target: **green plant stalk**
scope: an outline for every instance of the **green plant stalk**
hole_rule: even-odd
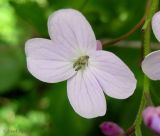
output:
[[[149,92],[149,80],[144,74],[144,86],[141,99],[140,105],[137,116],[135,122],[135,132],[136,136],[142,136],[141,127],[142,117],[142,113],[145,107],[147,102],[146,101],[145,95],[148,94],[146,95],[150,95]]]
[[[146,14],[145,23],[143,27],[144,33],[144,37],[143,41],[144,47],[144,57],[150,53],[150,39],[151,25],[150,25],[152,17],[154,14],[158,6],[159,0],[152,0],[149,7],[147,7],[146,12]],[[148,78],[144,75],[143,91],[142,94],[140,105],[137,116],[135,122],[135,132],[136,136],[142,136],[141,127],[142,117],[142,113],[145,107],[147,102],[145,96],[150,96],[150,91],[149,93],[150,87],[150,82]]]

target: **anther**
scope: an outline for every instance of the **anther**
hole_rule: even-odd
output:
[[[77,59],[73,65],[73,69],[74,67],[75,71],[79,71],[77,70],[84,69],[87,65],[88,67],[88,62],[89,56],[81,56],[81,57]]]

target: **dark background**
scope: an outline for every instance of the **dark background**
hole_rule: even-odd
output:
[[[9,136],[13,134],[16,136],[22,135],[23,136],[100,136],[104,135],[100,131],[99,126],[102,121],[113,121],[119,124],[125,130],[131,126],[135,119],[140,101],[141,95],[143,88],[143,74],[141,70],[140,65],[142,59],[141,44],[142,34],[141,29],[126,39],[128,42],[119,43],[114,46],[106,48],[105,49],[113,52],[123,60],[130,68],[134,72],[138,82],[137,88],[133,96],[125,100],[119,100],[106,97],[108,110],[106,116],[93,119],[85,119],[76,114],[69,103],[66,93],[66,82],[63,82],[55,84],[47,84],[37,80],[27,71],[24,49],[24,44],[26,40],[35,37],[41,37],[48,38],[47,25],[47,19],[50,14],[56,10],[63,8],[73,8],[81,11],[88,20],[92,26],[96,35],[97,39],[112,39],[120,36],[130,30],[143,17],[146,0],[0,0],[0,136]],[[160,104],[160,96],[159,92],[160,84],[159,82],[152,82],[151,87],[151,92],[154,104],[156,105]],[[152,134],[143,125],[142,127],[143,135],[149,136]],[[152,34],[153,43],[156,41]]]

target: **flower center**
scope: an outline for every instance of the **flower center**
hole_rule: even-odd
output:
[[[89,56],[82,56],[76,60],[73,65],[73,67],[75,70],[76,71],[81,70],[79,69],[84,69],[87,65],[88,67],[88,62]]]

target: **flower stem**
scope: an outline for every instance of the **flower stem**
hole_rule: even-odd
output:
[[[159,0],[152,0],[147,3],[151,3],[149,4],[147,4],[146,13],[145,23],[143,27],[144,33],[143,46],[144,44],[144,57],[150,53],[150,37],[151,27],[150,25],[152,17],[154,14],[158,6]],[[150,94],[149,90],[150,86],[150,82],[148,78],[144,75],[144,83],[142,95],[140,105],[137,116],[135,122],[135,132],[136,136],[142,136],[141,128],[142,116],[143,109],[145,108],[147,102],[145,96],[149,96],[150,98]]]
[[[107,47],[111,45],[113,45],[122,40],[125,39],[136,31],[144,24],[145,19],[143,16],[142,19],[129,31],[123,35],[117,38],[110,41],[103,41],[102,39],[103,48]]]
[[[135,126],[133,126],[129,128],[122,136],[128,136],[132,135],[135,131]]]
[[[135,132],[136,136],[142,136],[141,127],[142,117],[142,113],[146,105],[146,97],[145,99],[146,92],[148,96],[149,95],[151,94],[147,93],[148,91],[149,93],[149,80],[144,74],[144,83],[142,84],[144,84],[141,100],[140,105],[137,116],[135,122]]]

